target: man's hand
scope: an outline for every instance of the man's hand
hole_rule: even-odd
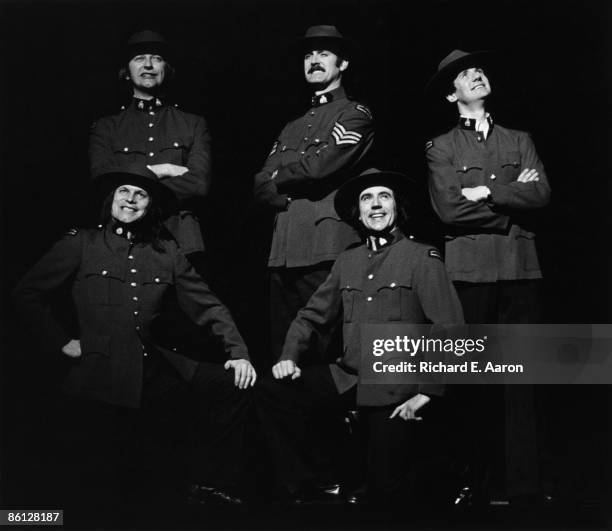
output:
[[[391,419],[398,415],[404,420],[422,420],[422,417],[417,417],[416,412],[431,400],[428,396],[421,394],[417,394],[402,404],[397,406],[389,418]]]
[[[280,361],[272,367],[272,371],[274,378],[278,379],[282,379],[290,376],[293,381],[301,376],[301,369],[296,365],[294,361],[290,360],[284,360]]]
[[[521,172],[517,179],[518,182],[522,182],[524,183],[534,181],[539,181],[538,173],[537,171],[533,169],[526,168],[521,171]]]
[[[471,188],[462,188],[461,192],[464,197],[469,200],[474,202],[483,201],[487,199],[490,194],[490,189],[486,186],[482,185]]]
[[[170,163],[162,163],[160,164],[148,165],[147,168],[157,175],[158,179],[170,177],[180,176],[189,171],[187,167],[174,164]]]
[[[72,358],[76,358],[80,357],[82,353],[81,350],[80,340],[76,339],[71,339],[67,344],[62,347],[62,353]]]
[[[230,359],[223,365],[226,370],[233,368],[235,373],[234,384],[240,389],[245,389],[250,386],[254,386],[257,376],[255,370],[249,361],[244,359]]]

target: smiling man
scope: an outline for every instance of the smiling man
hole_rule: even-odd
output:
[[[348,98],[342,85],[343,75],[349,67],[352,50],[350,44],[334,26],[320,25],[310,27],[300,43],[305,79],[312,91],[311,106],[303,116],[289,123],[278,136],[262,169],[255,177],[255,198],[276,212],[270,253],[268,262],[271,280],[271,313],[272,349],[275,360],[280,354],[288,327],[298,311],[327,276],[334,260],[348,245],[358,240],[356,232],[341,220],[334,208],[333,199],[339,186],[364,163],[364,158],[372,147],[374,130],[372,116],[367,107]]]
[[[469,53],[456,49],[441,61],[426,90],[440,102],[446,100],[456,107],[459,115],[458,124],[447,133],[427,142],[426,151],[429,173],[429,186],[432,204],[446,229],[446,265],[460,297],[467,323],[536,323],[540,321],[539,281],[542,277],[534,238],[532,214],[549,203],[550,189],[544,168],[528,133],[498,126],[484,107],[493,90],[484,66],[492,64],[492,54],[485,52]],[[535,439],[536,435],[532,389],[528,386],[508,386],[506,390],[506,473],[507,491],[499,494],[520,497],[537,493],[539,488]],[[499,445],[491,439],[492,429],[473,423],[472,464],[481,478],[489,477],[494,458],[494,447]],[[504,416],[502,402],[492,400],[493,389],[473,389],[472,406],[483,415],[499,418]],[[471,389],[460,386],[462,394]],[[470,414],[468,422],[478,417]]]
[[[245,344],[227,308],[215,296],[162,226],[163,212],[171,199],[169,190],[160,183],[158,177],[144,166],[137,163],[116,168],[98,177],[105,196],[98,228],[71,230],[24,276],[15,291],[16,306],[36,337],[42,338],[46,349],[72,358],[63,389],[74,399],[67,401],[67,410],[73,410],[87,443],[73,451],[85,468],[91,455],[101,468],[88,474],[88,482],[104,484],[100,477],[115,468],[126,479],[143,452],[125,453],[134,442],[130,437],[135,430],[145,450],[161,440],[163,452],[157,461],[144,463],[145,470],[154,470],[157,488],[177,487],[173,482],[182,479],[181,474],[198,483],[191,486],[190,499],[199,502],[241,503],[230,491],[238,485],[251,388],[257,380]],[[180,348],[166,348],[157,342],[157,320],[173,297],[201,335],[210,335],[218,339],[218,352],[185,353]],[[78,323],[70,327],[55,314],[49,300],[66,285],[70,286]],[[185,445],[193,423],[201,434],[194,448]],[[221,355],[223,363],[213,362]]]
[[[542,277],[528,214],[545,206],[549,202],[550,190],[544,169],[529,135],[525,132],[508,129],[493,123],[493,118],[485,109],[487,99],[493,90],[482,66],[491,55],[483,52],[473,54],[455,50],[440,63],[438,70],[428,85],[429,92],[457,106],[459,123],[447,133],[428,142],[426,146],[430,193],[433,206],[446,228],[446,263],[450,276],[456,283],[468,323],[529,322],[535,309],[535,282]]]
[[[403,174],[370,169],[343,185],[334,199],[338,215],[358,230],[365,242],[340,254],[327,278],[297,315],[288,332],[281,356],[272,369],[272,376],[263,379],[258,390],[258,404],[272,448],[280,479],[287,489],[299,493],[315,479],[315,474],[306,457],[307,418],[316,410],[359,406],[362,424],[368,432],[367,484],[369,501],[388,503],[402,500],[403,505],[413,501],[408,480],[412,478],[408,468],[415,463],[410,449],[418,429],[415,421],[426,415],[432,395],[441,394],[442,388],[431,385],[364,385],[359,381],[362,327],[368,323],[421,324],[430,323],[444,325],[461,324],[463,320],[461,307],[438,250],[405,235],[410,216],[410,198],[415,196],[415,182]],[[338,322],[342,323],[344,348],[333,364],[302,367],[302,361],[317,338],[330,333]]]
[[[111,214],[117,220],[123,223],[131,223],[143,217],[147,210],[150,200],[148,192],[141,188],[126,184],[119,187],[114,193],[114,199],[111,208]]]
[[[114,166],[138,162],[147,165],[155,174],[163,185],[172,191],[176,199],[169,210],[166,225],[185,253],[201,273],[203,268],[201,263],[204,246],[199,223],[193,211],[197,207],[198,201],[208,194],[211,181],[210,135],[204,118],[181,111],[167,101],[167,89],[174,75],[170,47],[162,35],[150,30],[144,30],[131,35],[124,48],[119,75],[120,82],[127,85],[132,100],[117,115],[101,118],[93,125],[90,136],[89,152],[91,175],[94,179]]]

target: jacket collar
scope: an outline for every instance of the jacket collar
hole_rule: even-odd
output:
[[[460,116],[458,125],[461,129],[466,130],[471,130],[475,131],[477,122],[476,119]],[[490,113],[486,113],[486,119],[491,129],[492,129],[493,125],[493,119]]]
[[[107,234],[111,234],[117,237],[122,238],[128,241],[132,242],[136,242],[140,240],[140,235],[138,231],[138,223],[134,223],[126,224],[114,219],[109,221],[106,227]]]
[[[405,238],[405,237],[399,228],[395,227],[390,231],[373,233],[368,235],[366,241],[366,245],[369,250],[378,251],[390,246]]]
[[[312,107],[318,107],[325,104],[329,103],[337,99],[346,98],[346,94],[342,86],[339,87],[331,91],[318,95],[314,95],[311,99],[311,103]]]
[[[149,100],[146,100],[135,97],[133,97],[133,104],[134,108],[143,112],[147,112],[154,111],[159,108],[163,106],[163,103],[161,99],[156,97]]]

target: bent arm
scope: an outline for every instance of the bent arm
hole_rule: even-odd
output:
[[[189,150],[186,164],[187,170],[185,173],[165,179],[162,182],[172,191],[179,201],[183,201],[195,198],[202,198],[207,196],[211,185],[211,151],[210,144],[211,140],[209,131],[206,123],[203,117],[197,117],[193,132],[192,143]]]
[[[491,191],[489,202],[495,205],[516,209],[534,209],[546,206],[550,199],[551,191],[543,165],[539,158],[532,140],[527,133],[520,133],[519,140],[519,147],[522,169],[529,169],[537,171],[537,180],[526,182],[515,181],[507,184],[498,183],[488,184]]]
[[[333,327],[340,315],[342,308],[338,262],[336,262],[326,280],[319,287],[311,297],[306,306],[299,311],[288,331],[282,353],[279,360],[291,360],[298,363],[302,354],[306,353],[317,338],[328,334]]]
[[[114,162],[114,154],[112,148],[112,129],[111,122],[104,117],[93,124],[90,132],[89,145],[90,177],[95,178],[112,167]]]
[[[274,181],[280,193],[307,195],[312,192],[312,188],[317,188],[325,185],[325,181],[340,174],[347,173],[359,163],[372,147],[374,138],[374,125],[370,116],[359,110],[357,104],[353,104],[339,116],[329,127],[326,137],[320,139],[319,143],[311,144],[299,160],[280,167]]]
[[[63,285],[78,271],[81,261],[81,234],[67,235],[53,246],[28,272],[18,284],[12,294],[17,312],[31,333],[41,338],[44,345],[52,350],[59,350],[71,341],[72,337],[58,321],[52,313],[49,299],[52,294]]]
[[[181,308],[192,320],[196,325],[204,327],[210,330],[212,334],[221,338],[228,357],[232,359],[249,359],[248,350],[244,341],[228,309],[211,290],[204,280],[195,270],[180,251],[176,251],[175,260],[175,278],[178,301]]]
[[[434,145],[427,150],[427,158],[429,177],[429,188],[432,205],[442,222],[449,225],[464,228],[489,229],[503,231],[508,227],[509,217],[493,210],[487,202],[481,201],[471,201],[462,194],[462,186],[452,162],[452,153],[443,146]]]
[[[448,276],[445,266],[440,257],[440,253],[435,249],[428,249],[421,256],[414,273],[414,286],[422,308],[427,318],[433,325],[431,331],[433,335],[444,331],[445,325],[459,325],[464,324],[464,317],[462,307],[454,287]],[[419,384],[418,392],[425,395],[442,395],[444,391],[444,384],[432,383],[430,384]]]
[[[261,204],[266,205],[278,211],[286,210],[288,203],[288,195],[280,193],[277,188],[275,180],[278,173],[278,168],[280,164],[280,156],[278,148],[280,140],[276,140],[268,157],[261,171],[255,175],[253,192],[256,201]]]

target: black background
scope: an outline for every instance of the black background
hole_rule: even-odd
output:
[[[425,181],[423,142],[454,124],[454,109],[444,102],[429,102],[423,98],[423,87],[440,60],[454,48],[499,50],[500,63],[491,78],[494,93],[490,107],[498,124],[531,131],[553,189],[552,204],[540,215],[539,246],[544,275],[545,321],[553,323],[611,323],[610,240],[611,233],[609,135],[612,56],[610,46],[611,3],[604,1],[561,1],[552,3],[518,0],[479,2],[436,0],[430,2],[309,0],[206,1],[62,1],[0,3],[1,81],[1,220],[2,314],[3,464],[29,462],[31,457],[15,451],[24,435],[45,436],[34,428],[23,428],[41,413],[40,403],[53,388],[60,371],[52,359],[28,348],[11,311],[9,291],[18,279],[66,229],[93,219],[88,184],[87,144],[90,125],[97,116],[116,113],[123,100],[116,81],[119,47],[132,32],[147,27],[160,30],[175,45],[177,76],[173,98],[183,109],[206,117],[213,136],[214,185],[201,213],[211,269],[210,283],[232,310],[260,366],[267,364],[265,266],[273,218],[251,204],[252,177],[261,166],[282,124],[303,112],[309,96],[302,78],[301,61],[290,45],[313,23],[335,24],[361,48],[346,81],[349,92],[370,106],[377,120],[378,165],[402,170]],[[600,388],[568,389],[568,423],[570,489],[596,498],[603,485],[607,413]],[[422,227],[424,236],[436,237],[430,225]],[[5,495],[15,486],[5,480],[2,486]]]

